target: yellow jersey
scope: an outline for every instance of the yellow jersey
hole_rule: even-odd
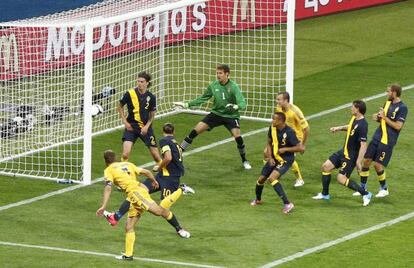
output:
[[[127,193],[136,190],[141,183],[137,181],[137,177],[142,171],[142,169],[129,162],[114,162],[107,167],[104,171],[104,177],[105,181],[111,182],[119,187]]]
[[[294,130],[298,139],[301,141],[303,141],[304,134],[303,130],[309,126],[308,123],[299,107],[293,104],[290,104],[286,111],[283,111],[281,107],[278,105],[275,110],[277,112],[283,112],[286,116],[286,124]]]

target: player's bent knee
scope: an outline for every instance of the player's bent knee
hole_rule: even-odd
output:
[[[370,159],[364,159],[363,162],[363,166],[365,167],[369,167],[371,163],[372,160]]]
[[[343,175],[342,174],[338,174],[337,178],[337,182],[342,185],[344,185],[346,181],[347,178]]]
[[[325,162],[325,163],[322,164],[321,169],[322,172],[327,172],[331,171],[329,164]]]
[[[209,127],[206,123],[202,122],[199,122],[194,129],[198,135],[199,134],[200,134],[207,130]]]
[[[262,176],[258,178],[260,179],[257,180],[258,183],[263,184],[266,182],[266,178]]]
[[[375,162],[374,165],[375,170],[378,172],[383,170],[384,168],[382,164]]]

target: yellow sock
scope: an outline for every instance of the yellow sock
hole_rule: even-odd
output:
[[[369,177],[370,173],[369,175],[369,170],[367,171],[363,171],[359,172],[359,175],[363,177]]]
[[[135,241],[135,232],[128,232],[126,233],[125,242],[125,255],[128,256],[133,256],[134,245]]]
[[[385,169],[381,175],[378,175],[378,181],[384,181],[386,178],[386,176]]]
[[[271,183],[272,186],[276,185],[279,181],[276,179],[272,182]]]
[[[183,192],[181,188],[180,188],[171,194],[167,196],[160,202],[160,206],[166,209],[169,209],[181,196]]]
[[[170,210],[168,217],[167,218],[168,221],[172,219],[174,215]]]
[[[298,161],[294,161],[291,167],[291,169],[294,173],[296,175],[296,179],[303,179],[299,166],[297,162]]]

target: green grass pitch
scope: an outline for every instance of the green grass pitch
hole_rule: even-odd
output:
[[[386,199],[374,199],[367,208],[362,207],[360,198],[352,197],[351,191],[333,182],[331,186],[331,202],[316,202],[310,197],[321,190],[320,165],[332,153],[341,147],[344,134],[331,135],[328,130],[330,126],[347,123],[350,113],[348,108],[309,121],[311,130],[307,151],[297,158],[306,182],[303,188],[293,189],[294,177],[289,171],[281,180],[289,198],[297,206],[293,213],[286,216],[280,212],[281,204],[272,188],[266,185],[263,197],[264,205],[251,208],[249,202],[254,196],[254,186],[262,165],[262,150],[266,141],[266,131],[245,138],[247,155],[253,166],[252,170],[244,171],[241,166],[235,142],[228,143],[185,157],[186,174],[182,181],[194,187],[197,192],[195,196],[183,196],[172,209],[184,227],[193,234],[190,240],[180,239],[164,220],[145,213],[136,229],[135,255],[139,257],[227,267],[257,267],[387,221],[414,211],[412,200],[414,187],[411,182],[414,132],[412,109],[414,105],[414,88],[403,92],[402,98],[409,108],[408,118],[400,137],[387,172],[390,194]],[[414,84],[414,30],[412,23],[414,4],[413,0],[394,4],[297,22],[296,29],[295,101],[308,116],[354,100],[384,92],[388,83],[399,82],[404,86]],[[0,267],[13,267],[179,267],[183,266],[136,260],[131,263],[122,263],[110,257],[4,245],[4,242],[116,254],[120,254],[124,247],[123,219],[118,227],[112,228],[101,218],[97,218],[94,214],[102,199],[102,183],[96,184],[29,204],[0,211]],[[414,262],[414,220],[411,219],[280,265],[283,267],[411,267]],[[67,187],[53,182],[0,176],[0,207]],[[102,151],[109,148],[121,152],[120,131],[108,135],[96,137],[93,142],[93,178],[102,177],[103,168]],[[180,142],[201,117],[191,115],[179,115],[155,121],[155,132],[160,134],[160,128],[166,120],[175,123]],[[190,150],[228,138],[228,133],[223,127],[197,137]],[[150,161],[149,153],[141,143],[137,143],[130,160],[141,165]],[[242,121],[243,133],[267,127],[265,123]],[[376,111],[385,102],[383,97],[368,102],[368,115]],[[116,209],[124,197],[114,190],[109,208]],[[369,190],[376,192],[378,185],[375,175],[371,175],[368,184]],[[378,125],[369,120],[369,138]],[[359,180],[355,172],[351,178]]]

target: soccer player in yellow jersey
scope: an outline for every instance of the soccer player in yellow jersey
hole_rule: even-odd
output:
[[[160,206],[166,209],[168,209],[180,198],[182,194],[194,194],[195,192],[192,188],[184,184],[180,184],[180,179],[184,174],[184,169],[182,151],[174,136],[175,130],[173,123],[165,123],[163,127],[163,133],[164,137],[159,141],[163,159],[160,165],[160,169],[155,178],[159,185],[156,189],[152,186],[153,182],[149,179],[144,180],[142,183],[149,189],[149,193],[161,192]],[[104,215],[108,222],[113,226],[117,225],[119,221],[128,211],[130,207],[130,203],[127,198],[116,212],[112,213],[104,210]],[[173,225],[178,235],[183,238],[189,238],[190,236],[189,232],[178,226]]]
[[[290,127],[295,131],[297,137],[304,147],[305,148],[309,133],[309,125],[302,112],[298,106],[289,103],[290,101],[290,96],[288,92],[279,92],[276,97],[277,105],[275,112],[283,112],[286,117],[286,124]],[[299,187],[304,185],[304,181],[298,164],[296,160],[292,164],[291,170],[295,173],[296,179],[294,186]],[[264,154],[266,159],[268,160],[267,151],[265,147]]]
[[[177,219],[172,212],[160,206],[154,201],[150,197],[147,187],[136,180],[138,175],[142,174],[149,178],[152,182],[152,185],[155,189],[159,187],[158,183],[150,171],[137,167],[133,164],[128,162],[115,162],[116,156],[114,152],[110,150],[104,151],[104,157],[106,165],[107,166],[104,172],[105,186],[103,194],[103,199],[101,207],[96,212],[96,216],[102,216],[108,203],[111,193],[113,183],[127,193],[127,197],[131,203],[125,228],[126,232],[125,241],[125,253],[117,258],[121,260],[133,260],[133,252],[135,240],[135,233],[134,228],[140,217],[144,211],[148,211],[157,216],[161,216],[167,220],[170,224],[179,226]]]

